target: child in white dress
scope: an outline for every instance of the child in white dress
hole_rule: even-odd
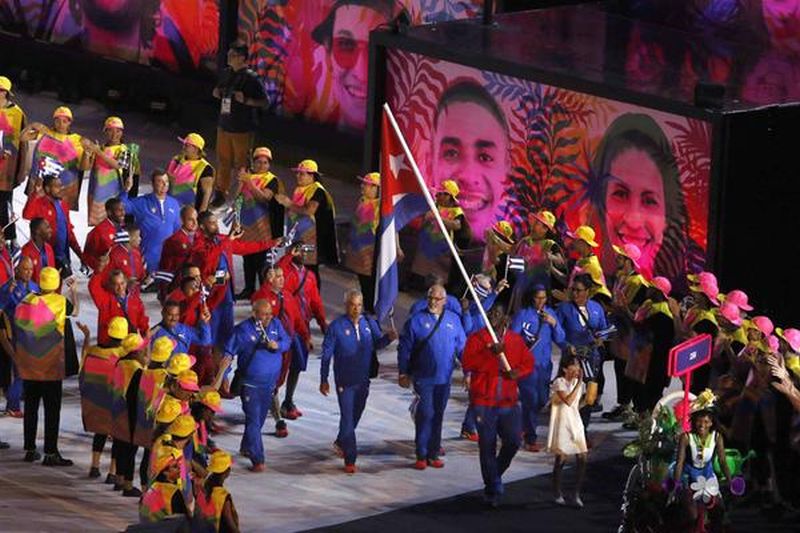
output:
[[[551,385],[551,413],[547,449],[555,455],[555,461],[553,473],[553,484],[556,504],[562,505],[566,503],[561,490],[561,476],[564,464],[568,456],[576,455],[577,467],[577,479],[575,493],[575,506],[583,508],[580,492],[584,479],[588,452],[584,428],[579,411],[581,400],[585,393],[580,362],[574,355],[562,355],[558,376]]]

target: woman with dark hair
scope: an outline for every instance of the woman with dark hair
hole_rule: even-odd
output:
[[[652,117],[642,114],[626,113],[615,119],[606,131],[593,160],[593,173],[601,182],[593,199],[603,237],[602,259],[604,264],[611,266],[614,258],[613,247],[634,244],[641,250],[640,271],[647,279],[657,275],[667,277],[679,293],[685,288],[684,272],[701,270],[704,262],[703,251],[688,236],[688,216],[680,181],[678,166],[667,137]]]

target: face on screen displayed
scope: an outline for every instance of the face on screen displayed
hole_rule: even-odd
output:
[[[380,13],[370,8],[358,5],[346,5],[337,9],[335,14],[330,51],[335,91],[341,114],[340,122],[345,126],[362,129],[366,120],[366,105],[368,77],[368,41],[370,31],[388,20]]]
[[[439,116],[433,138],[433,181],[441,184],[444,180],[454,179],[460,187],[459,204],[463,208],[474,235],[483,235],[485,230],[492,224],[502,197],[504,184],[506,180],[508,139],[503,127],[492,114],[481,105],[471,102],[454,102],[446,106]]]
[[[606,226],[611,243],[620,246],[630,243],[635,245],[643,252],[639,261],[644,272],[651,272],[656,255],[661,246],[666,225],[665,193],[662,176],[658,167],[646,151],[630,148],[619,153],[611,162],[605,200],[606,210]]]

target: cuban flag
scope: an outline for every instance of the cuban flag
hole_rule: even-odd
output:
[[[390,113],[388,106],[384,105],[381,134],[381,162],[380,221],[377,245],[375,311],[380,321],[386,318],[390,313],[398,294],[397,233],[408,223],[429,210],[423,191],[412,169],[416,164]]]

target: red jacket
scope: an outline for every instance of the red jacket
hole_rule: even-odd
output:
[[[0,286],[4,285],[8,280],[14,278],[14,266],[8,249],[3,245],[0,251]]]
[[[464,350],[462,362],[464,373],[471,373],[470,394],[470,404],[494,407],[511,407],[517,404],[518,398],[518,390],[517,381],[500,376],[500,361],[491,349],[492,340],[487,328],[484,328],[469,336]],[[514,331],[507,330],[503,338],[505,346],[505,354],[510,366],[517,374],[517,379],[527,376],[533,371],[533,358],[528,350],[522,337]]]
[[[164,242],[158,267],[158,270],[175,274],[176,278],[181,268],[190,260],[194,244],[195,239],[190,237],[188,233],[181,228],[173,234]],[[195,237],[200,234],[196,232]]]
[[[323,331],[327,331],[327,325],[324,308],[315,275],[312,271],[304,267],[300,269],[294,265],[290,254],[286,254],[278,262],[278,266],[282,269],[285,279],[284,291],[292,295],[297,299],[306,322],[310,322],[311,318],[315,318]]]
[[[194,328],[197,324],[200,318],[202,305],[199,291],[191,296],[187,296],[181,289],[176,289],[169,293],[164,301],[173,301],[179,304],[181,309],[180,322]],[[208,309],[212,310],[218,306],[224,299],[225,295],[224,286],[214,286],[211,290],[206,302]]]
[[[216,243],[199,231],[195,237],[191,260],[195,265],[199,266],[204,279],[215,274],[220,261],[220,257],[224,254],[227,260],[230,277],[229,281],[231,288],[235,293],[234,282],[234,271],[233,254],[242,255],[247,255],[267,250],[275,245],[276,240],[257,242],[243,241],[239,239],[233,240],[224,235],[218,235]]]
[[[106,271],[109,272],[114,269],[118,269],[123,271],[129,280],[134,279],[139,283],[147,276],[143,257],[139,249],[128,249],[125,245],[119,244],[112,247],[109,256],[109,263]]]
[[[118,230],[114,223],[107,219],[105,219],[88,233],[85,244],[84,252],[85,256],[85,264],[93,270],[97,270],[100,257],[104,255],[113,247],[116,234]]]
[[[149,333],[149,321],[142,302],[137,292],[130,290],[127,299],[127,311],[113,293],[104,287],[103,283],[108,277],[110,271],[107,269],[102,272],[96,273],[91,277],[89,284],[89,292],[98,310],[98,335],[99,344],[103,344],[109,340],[107,333],[108,324],[113,317],[122,316],[128,320],[130,333],[138,332],[143,337]]]
[[[271,289],[270,285],[266,284],[260,287],[251,297],[252,302],[263,299],[268,300],[272,307],[272,313],[274,317],[279,317],[284,328],[290,336],[298,334],[305,343],[310,339],[310,332],[308,323],[304,318],[297,300],[285,288],[282,292],[283,296],[283,310],[278,295]]]
[[[23,209],[23,217],[28,220],[36,218],[42,218],[46,220],[52,229],[52,237],[50,244],[55,247],[56,232],[56,210],[54,206],[54,200],[46,195],[35,196],[30,195]],[[83,263],[84,257],[79,244],[74,234],[74,230],[70,218],[70,212],[68,203],[64,199],[60,200],[66,220],[69,246],[78,256]]]
[[[23,246],[21,250],[21,255],[30,258],[33,264],[33,269],[32,280],[38,284],[41,270],[46,266],[55,267],[55,255],[52,246],[46,242],[44,243],[45,253],[48,262],[47,265],[41,265],[41,255],[40,251],[32,240],[31,240]]]

